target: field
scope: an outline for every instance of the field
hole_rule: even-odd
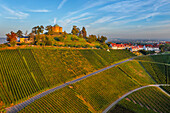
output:
[[[161,88],[165,90],[169,95],[170,93],[170,86],[161,86]]]
[[[130,62],[126,62],[118,66],[120,69],[130,77],[134,79],[134,81],[135,81],[141,85],[154,84],[153,80],[151,78],[145,70],[140,64],[138,61],[128,61]]]
[[[163,113],[169,112],[169,108],[170,104],[169,102],[170,100],[169,96],[163,93],[159,88],[155,87],[147,87],[149,88],[145,88],[133,93],[132,94],[128,96],[117,104],[110,112],[111,113],[112,113],[116,110],[122,110],[123,107],[125,111],[139,112],[152,113],[156,112]]]
[[[12,106],[16,104],[26,100],[35,95],[46,90],[64,83],[66,82],[85,75],[96,70],[104,67],[111,64],[111,62],[107,62],[105,57],[102,56],[96,53],[96,51],[102,51],[100,52],[104,54],[108,51],[102,50],[88,50],[58,49],[18,49],[14,50],[1,50],[0,53],[0,100],[1,104],[0,106],[6,106],[4,107]],[[123,57],[121,60],[124,58],[128,58],[134,56],[134,55],[127,51],[120,50],[120,53],[126,53],[126,57]],[[114,51],[111,51],[112,55],[114,54]],[[93,55],[91,57],[87,56],[89,55]],[[116,56],[112,58],[115,59]]]
[[[34,113],[41,112],[72,112],[76,111],[78,113],[82,113],[82,112],[86,113],[90,112],[89,113],[91,112],[89,111],[87,106],[83,103],[83,101],[76,96],[73,90],[67,87],[66,87],[62,89],[61,89],[50,94],[46,96],[45,96],[31,104],[27,107],[21,111],[19,112],[22,113],[26,113],[30,112]]]
[[[145,56],[136,58],[136,60],[141,60],[154,62],[158,62],[163,63],[170,64],[170,54],[165,54],[163,55],[157,55]]]
[[[112,68],[85,79],[74,84],[69,87],[65,87],[63,90],[65,91],[59,90],[58,90],[38,100],[24,108],[21,112],[27,112],[32,109],[37,111],[35,112],[41,112],[42,109],[39,109],[38,106],[40,106],[43,108],[44,112],[49,112],[46,110],[50,109],[54,109],[54,112],[56,109],[62,112],[64,108],[69,111],[73,109],[77,109],[83,112],[85,109],[90,111],[93,112],[102,112],[105,108],[124,94],[138,87],[140,87],[139,83],[135,82],[133,77],[131,77],[127,76],[124,72],[117,67]],[[77,106],[73,106],[77,101],[81,104],[83,103],[86,107],[80,108],[82,107],[77,108]],[[70,97],[69,94],[64,94],[67,92],[72,93]],[[62,103],[60,105],[56,104],[56,100],[60,103]],[[147,75],[143,78],[148,78],[149,75]],[[150,77],[150,82],[152,83],[153,82]],[[56,97],[53,95],[57,95],[60,94],[60,95]],[[74,99],[74,98],[78,97],[78,100]],[[58,98],[62,98],[61,99],[57,99]],[[53,103],[55,103],[54,104],[50,104]]]
[[[168,73],[170,66],[169,66],[162,64],[155,63],[145,62],[140,62],[141,64],[152,77],[157,83],[164,84],[168,83],[169,79],[168,76],[170,75]]]

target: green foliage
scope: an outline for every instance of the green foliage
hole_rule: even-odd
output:
[[[57,37],[53,38],[57,41],[59,41],[63,42],[64,41],[64,37],[60,36],[61,37]]]
[[[52,35],[54,33],[51,25],[47,26],[46,26],[45,30],[49,31],[48,32],[48,35]]]
[[[160,45],[161,52],[170,51],[170,44],[166,44],[164,45]]]
[[[14,47],[16,45],[16,41],[15,40],[11,40],[13,41],[10,41],[11,46]]]
[[[104,42],[108,39],[107,38],[106,36],[102,36],[100,37],[99,35],[97,40],[102,43],[106,43]]]
[[[137,82],[141,85],[153,84],[154,82],[152,79],[145,70],[140,64],[139,62],[135,61],[128,61],[130,62],[126,62],[124,63],[119,65],[119,67],[123,72],[124,70],[124,74],[125,73],[129,76],[131,77]]]
[[[67,50],[61,49],[22,49],[18,50],[6,50],[0,51],[0,92],[2,92],[0,95],[1,96],[0,101],[1,99],[5,106],[10,106],[11,103],[16,104],[29,98],[45,90],[74,79],[78,77],[83,76],[90,72],[92,72],[97,69],[105,67],[105,66],[111,64],[106,60],[107,56],[103,56],[99,55],[97,51],[101,51],[101,54],[106,54],[107,51],[101,50],[77,50],[65,49]],[[122,58],[127,58],[134,55],[132,55],[131,55],[130,51],[128,56]],[[112,56],[110,56],[110,58],[116,58]],[[118,53],[112,53],[114,54],[109,54],[111,55],[116,54]]]
[[[78,41],[79,40],[76,36],[72,36],[71,39],[73,41]]]
[[[149,51],[142,50],[138,51],[145,55],[152,54],[156,53],[154,52],[156,51]]]
[[[91,66],[92,64],[94,68],[97,69],[101,68],[107,65],[109,65],[109,63],[107,62],[93,50],[79,50],[83,56],[84,57],[91,63]]]
[[[170,86],[161,86],[161,88],[167,92],[169,95],[170,93]]]
[[[26,60],[24,60],[24,58],[18,50],[6,50],[0,52],[0,63],[1,61],[0,68],[0,81],[1,85],[0,87],[1,97],[6,106],[9,106],[11,103],[16,104],[18,101],[23,99],[27,97],[40,90],[31,75],[31,71],[27,68]],[[36,63],[36,62],[32,57],[33,62]]]
[[[146,62],[141,62],[142,65],[153,78],[156,82],[161,84],[165,84],[170,80],[166,80],[169,79],[169,77],[168,79],[166,73],[165,69],[165,65],[161,64]]]
[[[142,112],[149,113],[160,112],[158,113],[163,112],[169,112],[169,109],[168,109],[170,105],[169,100],[170,102],[170,97],[169,99],[168,95],[164,94],[159,88],[155,87],[148,87],[150,88],[145,88],[133,93],[125,98],[125,99],[118,103],[118,105],[125,107],[125,108],[134,112]]]
[[[146,61],[157,62],[170,64],[170,54],[165,54],[161,55],[157,55],[145,56],[144,56],[136,58],[136,60],[142,60]]]
[[[54,112],[61,111],[65,112],[74,110],[73,112],[101,112],[109,105],[116,100],[121,96],[129,91],[138,87],[140,86],[138,84],[134,82],[133,78],[128,77],[126,74],[117,67],[115,67],[102,72],[95,75],[73,84],[70,88],[66,87],[56,91],[37,100],[33,103],[29,105],[20,112],[32,112],[29,110],[32,110],[37,112],[46,111],[44,112],[49,112],[48,110],[52,110],[50,112]],[[136,107],[139,108],[139,107],[140,106]],[[82,106],[84,107],[79,107]]]
[[[41,25],[42,26],[37,26],[32,28],[32,33],[34,33],[40,35],[42,33],[43,35],[44,29],[45,28]]]
[[[74,36],[75,35],[79,33],[79,31],[77,27],[78,26],[73,26],[73,28],[71,32]]]
[[[86,38],[87,37],[87,33],[85,27],[83,27],[82,30],[83,38]]]
[[[22,37],[23,36],[23,32],[20,30],[18,30],[16,34],[17,34],[18,37]]]
[[[87,37],[89,43],[91,43],[97,41],[97,36],[95,35],[89,35],[88,39]]]
[[[31,112],[57,112],[55,113],[60,112],[70,112],[83,113],[81,112],[86,113],[90,113],[90,111],[89,111],[87,106],[85,105],[84,105],[83,101],[79,98],[77,96],[72,89],[70,89],[67,87],[65,87],[50,94],[45,96],[31,104],[22,110],[21,109],[20,113]]]
[[[74,84],[73,86],[76,93],[80,95],[84,98],[85,98],[88,103],[97,111],[100,112],[106,108],[109,105],[125,93],[128,92],[128,91],[136,88],[139,87],[138,85],[134,83],[132,79],[131,79],[127,76],[120,70],[117,68],[115,67],[100,73],[96,75],[89,78],[83,80],[79,82]]]

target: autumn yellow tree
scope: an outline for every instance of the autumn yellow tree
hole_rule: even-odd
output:
[[[17,37],[18,37],[17,34],[12,31],[10,33],[6,34],[7,38],[7,41],[9,41],[11,45],[11,46],[15,46],[16,45]]]

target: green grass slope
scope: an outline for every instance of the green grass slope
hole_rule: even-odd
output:
[[[0,54],[0,76],[0,90],[1,99],[7,106],[12,103],[15,104],[16,104],[17,101],[23,99],[28,96],[31,95],[39,90],[40,90],[38,83],[36,83],[35,79],[31,73],[21,54],[18,50],[8,50],[4,51],[1,51]]]
[[[145,56],[144,56],[136,58],[136,60],[142,60],[146,61],[157,62],[170,64],[170,54],[165,54],[161,55],[157,55]]]
[[[152,77],[156,82],[161,84],[165,84],[169,82],[169,77],[167,76],[170,76],[170,72],[169,74],[170,70],[170,67],[163,64],[154,63],[146,62],[140,62],[141,64]]]
[[[76,113],[86,113],[91,112],[87,109],[89,108],[84,104],[82,100],[76,96],[73,90],[67,87],[65,87],[46,96],[45,96],[31,104],[27,107],[21,111],[19,112],[22,113],[28,113],[47,112],[53,112],[57,113],[60,112],[64,113],[68,112],[72,112],[72,113],[76,111]]]
[[[1,50],[0,53],[0,99],[1,105],[5,106],[7,107],[21,102],[37,94],[53,87],[58,86],[58,85],[82,76],[108,65],[112,63],[106,61],[107,56],[106,58],[98,54],[94,51],[89,49],[90,50],[81,50],[75,49],[77,50],[69,49],[18,49],[16,50]],[[129,52],[129,54],[121,59],[126,58],[134,56],[134,55]],[[97,50],[102,52],[100,53],[106,54],[107,51],[103,50]],[[128,51],[119,50],[123,52],[128,53]],[[115,59],[116,55],[111,58]],[[114,54],[113,52],[112,55]]]
[[[128,61],[130,62],[126,62],[122,64],[121,64],[118,66],[123,72],[129,76],[135,80],[133,81],[135,81],[141,85],[144,85],[151,84],[155,83],[148,74],[145,70],[140,64],[138,61]]]
[[[170,104],[169,102],[170,100],[169,96],[162,92],[159,88],[155,87],[147,87],[149,88],[145,88],[131,94],[121,101],[114,107],[110,111],[110,113],[113,113],[115,111],[120,110],[118,109],[122,110],[123,107],[125,112],[132,111],[134,113],[152,113],[157,112],[161,113],[162,112],[164,113],[169,112],[169,108]]]
[[[138,88],[140,86],[138,82],[142,83],[140,80],[136,82],[133,77],[130,77],[123,72],[119,67],[114,67],[112,68],[107,70],[90,77],[76,83],[68,87],[62,88],[64,89],[57,90],[51,94],[47,95],[44,97],[37,100],[33,103],[24,108],[21,112],[28,112],[31,110],[38,112],[45,111],[43,112],[48,112],[49,108],[51,110],[55,110],[51,112],[55,112],[57,110],[61,112],[64,110],[72,111],[72,108],[76,110],[72,112],[84,112],[85,110],[88,112],[101,112],[109,105],[123,95],[131,90]],[[82,102],[86,107],[72,106],[76,104],[74,103],[79,103],[79,101],[81,106]],[[146,75],[145,79],[147,79],[149,75]],[[152,84],[152,80],[148,80],[151,82]],[[58,94],[60,95],[56,97],[55,95],[59,95]],[[69,92],[66,95],[65,93]],[[70,93],[72,94],[70,96],[69,93]],[[60,104],[55,104],[58,103]]]

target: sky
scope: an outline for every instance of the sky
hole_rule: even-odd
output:
[[[0,0],[0,37],[3,37],[7,33],[11,31],[17,32],[18,29],[22,30],[25,34],[26,30],[31,33],[31,29],[35,26],[40,25],[44,26],[57,24],[63,27],[64,30],[69,33],[74,25],[78,26],[81,30],[83,26],[87,29],[88,34],[103,35],[107,36],[110,40],[111,38],[132,39],[165,39],[170,40],[170,0]]]

